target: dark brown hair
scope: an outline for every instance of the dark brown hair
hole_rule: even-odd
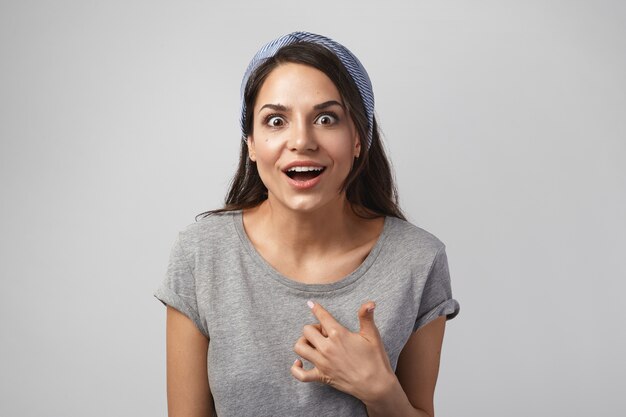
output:
[[[272,70],[281,64],[290,63],[304,64],[315,68],[327,75],[336,86],[353,121],[358,132],[361,144],[361,151],[340,190],[345,192],[355,214],[363,218],[374,218],[387,215],[406,220],[398,203],[398,196],[389,161],[384,151],[375,117],[373,119],[373,132],[369,148],[365,139],[368,135],[368,121],[365,109],[357,86],[341,62],[334,53],[322,46],[311,42],[300,41],[283,47],[272,57],[263,62],[250,76],[244,91],[244,99],[246,110],[244,121],[244,138],[253,131],[253,110],[257,95],[263,83]],[[246,141],[241,140],[241,149],[238,168],[232,180],[223,208],[200,213],[195,217],[205,217],[211,214],[255,207],[267,199],[267,190],[258,173],[256,163],[250,160]]]

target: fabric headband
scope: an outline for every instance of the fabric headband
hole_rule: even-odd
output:
[[[359,60],[344,46],[329,38],[319,35],[307,32],[294,32],[271,41],[263,46],[254,56],[248,66],[242,81],[241,88],[241,127],[243,140],[246,141],[245,124],[246,107],[244,97],[245,89],[251,73],[255,70],[267,59],[274,56],[281,47],[301,41],[305,41],[315,43],[324,46],[337,56],[357,86],[367,114],[368,124],[368,136],[366,142],[367,147],[369,148],[373,134],[374,100],[372,87],[370,79],[365,69]]]

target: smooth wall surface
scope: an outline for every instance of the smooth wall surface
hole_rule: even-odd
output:
[[[345,44],[361,59],[373,80],[378,115],[398,181],[402,205],[413,222],[436,235],[447,244],[455,298],[461,302],[461,313],[447,325],[436,397],[437,417],[613,416],[626,412],[623,385],[626,346],[624,300],[626,272],[626,7],[622,1],[394,1],[243,2],[239,1],[0,1],[0,416],[166,416],[165,365],[165,307],[151,295],[162,279],[175,235],[202,211],[220,206],[238,159],[239,83],[249,59],[264,42],[297,29],[325,34]]]

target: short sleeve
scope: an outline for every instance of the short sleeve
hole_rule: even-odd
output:
[[[452,296],[450,277],[447,258],[445,247],[441,247],[434,259],[431,267],[422,293],[417,317],[414,326],[413,331],[417,330],[430,322],[440,316],[446,315],[446,320],[454,319],[460,310],[460,305]]]
[[[189,264],[181,242],[181,233],[179,233],[171,250],[169,261],[165,277],[160,287],[152,294],[165,305],[169,305],[179,311],[192,320],[198,329],[208,338],[208,332],[200,317],[197,302],[195,278]]]

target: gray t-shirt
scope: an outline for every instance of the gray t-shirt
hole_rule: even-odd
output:
[[[362,303],[371,300],[377,302],[374,317],[392,366],[395,371],[399,354],[413,332],[439,316],[446,315],[449,321],[459,313],[459,304],[452,296],[445,246],[438,238],[409,222],[393,217],[386,216],[382,233],[369,254],[357,269],[338,281],[327,284],[307,284],[294,281],[280,274],[258,253],[245,233],[241,211],[230,212],[210,215],[188,226],[180,232],[173,246],[165,279],[153,295],[164,304],[172,306],[190,318],[202,333],[210,339],[207,359],[209,380],[217,415],[221,417],[240,416],[334,416],[367,416],[365,405],[356,398],[324,384],[300,382],[291,375],[290,368],[297,357],[293,347],[305,324],[318,323],[306,303],[308,299],[318,302],[344,326],[352,331],[359,331],[357,312]],[[313,365],[304,360],[306,370]]]

